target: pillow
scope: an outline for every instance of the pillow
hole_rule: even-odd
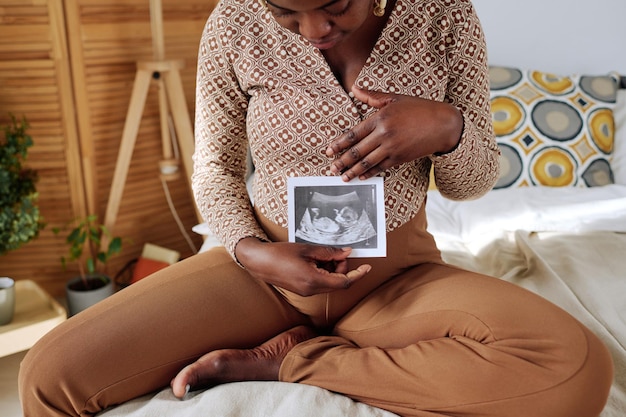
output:
[[[133,284],[142,279],[160,270],[165,268],[170,265],[170,263],[156,260],[140,256],[137,261],[134,268],[130,284]]]
[[[612,161],[611,162],[613,169],[616,184],[626,185],[626,89],[620,89],[617,94],[617,103],[614,109],[615,129],[615,147]]]
[[[492,116],[497,140],[501,150],[501,175],[494,188],[533,186],[569,186],[588,187],[601,186],[614,183],[614,175],[611,165],[611,159],[614,148],[615,125],[613,113],[619,81],[617,73],[604,76],[559,76],[543,72],[496,66],[490,66]]]
[[[505,232],[521,230],[532,232],[558,232],[573,233],[606,231],[626,233],[626,188],[616,183],[602,187],[581,188],[573,187],[537,187],[507,188],[491,191],[479,199],[456,201],[445,198],[437,191],[429,191],[426,208],[429,232],[438,240],[471,242],[480,240],[489,241],[501,236]]]

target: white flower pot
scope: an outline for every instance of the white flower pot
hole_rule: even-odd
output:
[[[100,276],[96,277],[88,275],[87,280],[92,283],[95,283],[99,280],[104,280],[101,287],[97,287],[97,283],[93,289],[84,289],[82,285],[82,281],[80,277],[74,278],[67,282],[66,287],[66,295],[69,313],[70,317],[80,312],[106,298],[114,293],[114,288],[112,280],[108,277],[104,276]]]

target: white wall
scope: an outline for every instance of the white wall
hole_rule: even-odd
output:
[[[626,76],[626,0],[472,0],[483,26],[487,40],[490,63],[497,65],[506,65],[553,72],[557,74],[566,75],[574,73],[604,74],[610,71],[616,71]]]

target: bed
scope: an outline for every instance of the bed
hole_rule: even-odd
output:
[[[550,13],[562,8],[574,9],[570,1],[526,1],[520,10],[508,9],[501,4],[520,7],[520,2],[473,0],[485,28],[492,65],[492,102],[498,140],[503,150],[503,173],[495,189],[478,200],[459,202],[444,199],[435,188],[429,191],[427,209],[429,226],[446,261],[452,264],[498,277],[536,292],[568,311],[591,329],[606,343],[614,358],[615,376],[608,402],[601,417],[620,417],[626,415],[626,238],[626,92],[621,74],[626,74],[626,53],[620,58],[586,60],[581,52],[580,30],[571,28],[562,30],[563,49],[578,50],[576,54],[559,55],[537,48],[537,40],[520,37],[501,16],[515,14],[518,25],[526,19],[538,19],[535,7]],[[272,416],[277,417],[395,417],[392,413],[352,401],[348,398],[316,387],[278,382],[240,382],[191,393],[185,401],[177,400],[167,388],[102,412],[99,417],[195,416],[216,417]],[[602,43],[589,42],[589,54],[610,53],[623,48],[619,41],[626,38],[626,29],[613,29],[611,38],[606,36],[607,22],[626,15],[626,5],[620,0],[603,0],[590,5],[582,1],[576,8],[576,19],[590,19],[583,34]],[[538,24],[533,27],[535,37],[543,35],[555,42],[553,26]],[[206,236],[202,251],[217,243],[203,224],[193,229]],[[542,113],[533,111],[542,100],[554,104]],[[555,119],[568,125],[556,130]],[[565,109],[574,106],[579,117]],[[572,138],[563,138],[564,131],[571,131]],[[547,13],[544,22],[553,23]],[[557,19],[564,26],[569,24],[563,19]],[[555,78],[550,73],[562,74]]]

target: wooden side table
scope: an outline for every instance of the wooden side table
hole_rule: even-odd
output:
[[[29,280],[20,280],[15,282],[16,294],[15,314],[12,321],[6,325],[0,326],[0,357],[7,356],[31,348],[42,336],[67,318],[67,311],[55,300],[33,281]]]

